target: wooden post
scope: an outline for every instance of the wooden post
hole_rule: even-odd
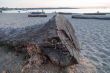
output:
[[[2,13],[2,9],[0,9],[0,13]]]

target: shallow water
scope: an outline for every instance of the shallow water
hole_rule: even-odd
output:
[[[76,30],[76,34],[78,37],[79,42],[80,40],[81,50],[81,55],[85,56],[86,57],[95,65],[97,69],[97,73],[110,73],[110,20],[103,20],[87,19],[71,19],[71,17],[70,16],[66,17],[69,18],[70,22],[74,25],[73,26]]]

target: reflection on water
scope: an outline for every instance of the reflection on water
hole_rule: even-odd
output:
[[[82,51],[81,49],[81,55],[83,55],[92,61],[94,65],[95,65],[97,69],[97,73],[110,73],[110,21],[108,20],[103,20],[87,19],[70,19],[70,21],[74,26],[74,27],[76,30],[78,38],[80,42],[81,47]]]

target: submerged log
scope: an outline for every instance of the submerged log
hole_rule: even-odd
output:
[[[15,50],[24,52],[27,51],[29,52],[31,50],[28,48],[32,47],[28,45],[31,43],[35,43],[33,44],[36,45],[39,47],[40,51],[43,51],[39,53],[41,53],[47,57],[53,64],[60,66],[69,66],[67,65],[75,64],[79,63],[79,49],[80,49],[77,39],[75,35],[75,32],[68,20],[63,16],[61,15],[56,15],[45,24],[39,26],[37,25],[31,26],[24,28],[0,28],[0,46],[6,46],[12,48],[16,48]],[[34,47],[38,48],[36,46]],[[32,52],[28,53],[31,54],[31,53]],[[27,49],[24,49],[25,48]]]

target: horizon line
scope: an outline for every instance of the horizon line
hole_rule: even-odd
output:
[[[106,6],[105,5],[102,5],[98,6],[40,6],[36,7],[35,5],[35,7],[31,6],[19,7],[21,6],[17,7],[16,6],[14,7],[2,6],[0,6],[1,9],[2,7],[9,8],[110,8],[110,5]]]
[[[110,7],[100,6],[89,6],[77,7],[79,6],[75,7],[7,7],[4,6],[0,7],[1,8],[23,8],[23,9],[27,8],[31,8],[42,9],[81,9],[79,8],[83,9],[84,7],[84,9],[89,8],[110,8]]]

